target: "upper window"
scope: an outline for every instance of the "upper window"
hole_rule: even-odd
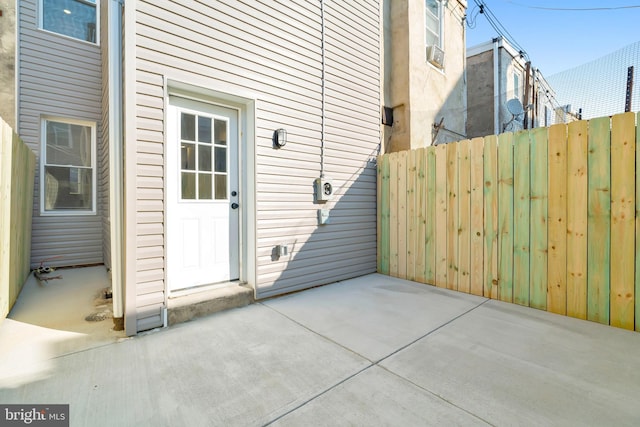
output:
[[[442,43],[442,0],[425,0],[426,18],[425,17],[426,35],[426,46],[436,46],[441,49],[443,48]]]
[[[98,13],[97,0],[41,0],[40,24],[43,29],[78,39],[94,43],[97,41],[97,31]]]
[[[41,213],[90,214],[95,213],[95,147],[96,143],[94,123],[75,121],[45,119],[42,126],[43,130],[41,182]]]

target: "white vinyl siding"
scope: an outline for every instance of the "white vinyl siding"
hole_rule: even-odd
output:
[[[34,152],[40,165],[41,120],[45,117],[58,117],[97,123],[96,132],[97,141],[101,140],[101,71],[99,46],[38,29],[37,0],[18,1],[19,37],[19,80],[18,84],[19,110],[18,133]],[[40,216],[40,174],[36,171],[35,184],[31,263],[36,264],[47,258],[50,265],[85,265],[103,262],[102,233],[102,215],[70,216],[61,215],[51,216]],[[98,184],[95,209],[99,214],[102,209],[102,190]],[[97,159],[101,159],[102,151],[98,143]]]
[[[136,49],[137,197],[137,286],[138,330],[160,321],[164,283],[164,132],[164,77],[241,96],[249,95],[256,98],[256,228],[257,250],[257,292],[260,298],[301,289],[376,271],[376,178],[374,162],[379,142],[379,5],[377,0],[362,0],[354,4],[347,2],[326,2],[326,90],[325,175],[333,179],[338,194],[326,206],[314,204],[313,180],[320,175],[321,101],[321,31],[320,2],[297,0],[285,4],[227,1],[173,3],[170,10],[152,1],[139,0],[136,6]],[[273,130],[284,127],[288,134],[288,144],[280,150],[272,149]],[[317,226],[317,210],[322,207],[331,209],[331,224]],[[272,251],[276,244],[288,244],[291,254],[273,262]]]
[[[310,135],[309,150],[301,150],[295,154],[258,148],[257,200],[258,204],[258,296],[266,297],[335,281],[375,271],[376,241],[375,168],[370,160],[374,160],[379,141],[379,47],[377,1],[355,5],[344,2],[325,2],[326,87],[325,124],[325,175],[333,180],[337,193],[325,206],[313,203],[313,194],[309,192],[309,182],[319,176],[318,136]],[[294,250],[292,256],[273,262],[271,256],[273,245],[286,243]],[[320,207],[330,210],[330,224],[317,226],[317,211]],[[321,123],[317,113],[310,120],[309,127]],[[289,170],[297,162],[299,169]]]

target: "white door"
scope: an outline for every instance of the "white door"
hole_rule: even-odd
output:
[[[168,108],[166,162],[167,216],[166,221],[167,243],[167,270],[168,290],[173,291],[198,286],[235,280],[239,278],[239,239],[238,130],[238,110],[176,97],[172,97]]]

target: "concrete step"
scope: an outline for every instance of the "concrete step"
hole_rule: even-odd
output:
[[[224,310],[245,306],[254,302],[254,290],[246,285],[233,284],[233,285],[203,290],[182,295],[170,296],[167,302],[167,308],[168,324],[171,325],[188,321],[200,317]]]

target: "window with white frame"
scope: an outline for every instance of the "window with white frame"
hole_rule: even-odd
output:
[[[513,87],[514,98],[519,99],[520,97],[520,75],[516,72],[514,72],[513,77]]]
[[[426,46],[436,46],[441,49],[443,48],[442,43],[442,0],[425,0],[425,11],[426,42]]]
[[[42,153],[40,186],[41,190],[41,211],[44,215],[48,213],[81,214],[95,214],[95,164],[96,128],[95,123],[61,119],[43,119],[42,126]]]
[[[98,20],[98,0],[40,0],[40,28],[74,38],[94,43],[97,43]]]

